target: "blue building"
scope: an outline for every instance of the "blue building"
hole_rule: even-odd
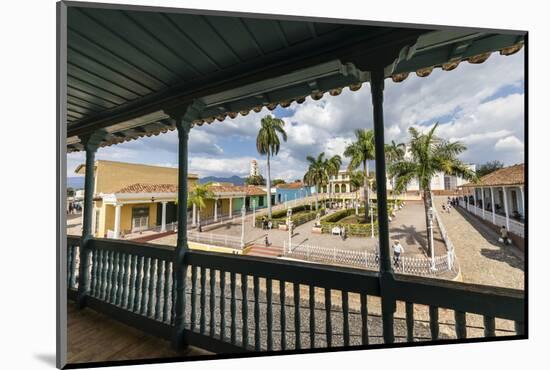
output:
[[[283,203],[286,201],[292,201],[295,199],[299,199],[307,197],[315,194],[315,186],[308,186],[304,185],[301,181],[291,183],[287,184],[280,184],[276,186],[276,203]]]

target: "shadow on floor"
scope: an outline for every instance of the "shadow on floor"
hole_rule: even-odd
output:
[[[498,242],[499,235],[496,231],[485,225],[480,221],[476,220],[474,216],[467,213],[469,212],[459,208],[455,208],[463,217],[481,236],[487,240],[487,242],[499,249],[498,250],[494,250],[486,248],[481,249],[481,254],[487,258],[506,263],[512,267],[517,268],[524,271],[524,261],[516,255],[521,252],[515,252],[511,250],[515,246],[509,246]]]

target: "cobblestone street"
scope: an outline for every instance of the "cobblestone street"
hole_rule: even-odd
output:
[[[513,246],[505,245],[498,243],[498,234],[464,211],[453,208],[450,214],[440,212],[443,222],[456,250],[456,255],[460,263],[462,278],[464,282],[520,289],[524,289],[524,261],[521,253]],[[435,197],[435,205],[440,211],[442,203],[446,201],[446,197]]]

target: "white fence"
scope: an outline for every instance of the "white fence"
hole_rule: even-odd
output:
[[[233,236],[212,233],[192,231],[187,231],[187,237],[188,241],[207,244],[232,248],[242,250],[241,240],[240,238]]]
[[[284,257],[320,263],[327,263],[375,270],[379,270],[379,254],[376,252],[349,250],[299,244],[290,248],[284,240],[283,253]],[[415,257],[409,256],[403,256],[398,260],[392,259],[394,271],[402,273],[423,276],[432,276],[437,275],[454,270],[454,263],[455,259],[454,248],[443,255],[434,257],[434,267],[430,258],[422,256]]]
[[[468,204],[462,199],[459,200],[459,205],[463,208],[467,210],[471,213],[499,227],[507,225],[506,217],[500,214],[496,213],[494,215],[494,222],[493,219],[493,212],[488,210],[484,210],[478,207],[471,204]],[[508,231],[524,239],[524,224],[508,217]]]

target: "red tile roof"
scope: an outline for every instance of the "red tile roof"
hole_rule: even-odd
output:
[[[524,180],[524,163],[519,164],[503,168],[490,173],[480,178],[479,183],[470,183],[463,185],[464,187],[495,186],[502,186],[523,185],[525,181]]]
[[[265,191],[259,187],[251,185],[247,185],[249,186],[244,186],[246,193],[246,195],[252,196],[259,195],[265,195],[267,194],[266,191]]]
[[[135,184],[129,185],[115,192],[116,193],[176,193],[178,190],[178,186],[174,184],[151,184],[137,183]]]
[[[275,187],[277,188],[286,189],[298,189],[304,187],[304,184],[300,181],[295,182],[286,184],[279,184]]]

